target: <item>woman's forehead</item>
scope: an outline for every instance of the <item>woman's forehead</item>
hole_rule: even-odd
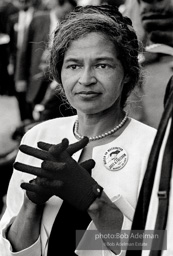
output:
[[[116,53],[116,48],[114,44],[106,34],[98,32],[91,32],[84,36],[82,36],[77,39],[72,41],[66,51],[66,55],[69,54],[77,54],[83,51],[92,50],[96,53],[98,52],[100,55],[102,52],[102,51],[114,53]]]

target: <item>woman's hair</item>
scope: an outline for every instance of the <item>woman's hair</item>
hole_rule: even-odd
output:
[[[119,12],[117,7],[113,6],[105,5],[99,6],[85,6],[83,7],[79,6],[74,9],[57,27],[55,31],[54,36],[53,43],[50,52],[50,71],[55,80],[61,85],[61,70],[63,62],[64,56],[71,42],[85,36],[89,33],[93,32],[97,32],[102,33],[107,36],[110,41],[115,45],[118,55],[118,57],[124,67],[125,75],[128,75],[129,79],[124,85],[122,93],[121,102],[121,107],[124,107],[128,96],[135,86],[140,84],[140,66],[138,60],[139,49],[139,45],[137,37],[135,32],[132,26],[132,22],[129,18],[125,17]]]

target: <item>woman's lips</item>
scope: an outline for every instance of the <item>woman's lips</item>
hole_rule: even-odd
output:
[[[100,95],[101,95],[101,93],[93,91],[81,91],[77,93],[76,94],[83,98],[94,98]]]

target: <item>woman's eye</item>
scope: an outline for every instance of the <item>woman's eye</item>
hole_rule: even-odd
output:
[[[75,70],[80,68],[80,66],[78,65],[72,64],[74,65],[71,65],[67,66],[68,69]]]
[[[99,64],[95,66],[98,68],[103,69],[109,68],[108,67],[108,65],[106,64]]]

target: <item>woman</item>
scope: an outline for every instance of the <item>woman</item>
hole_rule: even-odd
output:
[[[71,106],[77,110],[77,116],[54,119],[36,126],[26,133],[22,141],[19,153],[16,160],[14,173],[9,186],[7,198],[7,209],[1,221],[2,236],[0,242],[5,255],[11,255],[9,250],[21,255],[56,255],[53,246],[53,236],[54,230],[61,233],[56,235],[54,247],[59,251],[63,250],[66,255],[110,255],[125,253],[119,246],[114,246],[102,236],[100,246],[92,248],[92,233],[85,232],[79,244],[72,245],[72,251],[68,250],[75,235],[71,230],[96,230],[100,233],[111,232],[130,229],[139,190],[146,166],[150,150],[155,134],[155,130],[132,119],[123,111],[127,98],[134,87],[140,83],[140,67],[138,61],[138,54],[139,48],[137,38],[129,19],[122,16],[115,7],[103,6],[87,6],[79,7],[66,18],[55,31],[51,52],[50,65],[53,76],[60,85]],[[88,174],[92,169],[92,175]]]

